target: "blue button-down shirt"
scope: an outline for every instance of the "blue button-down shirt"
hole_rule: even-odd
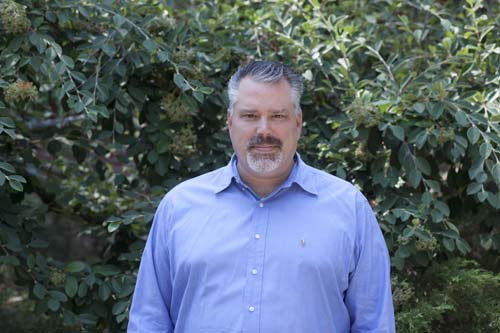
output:
[[[266,198],[259,198],[239,177],[236,166],[236,157],[225,167],[184,182],[170,191],[159,205],[142,258],[130,313],[128,332],[231,333],[300,333],[395,332],[390,282],[389,256],[381,231],[366,199],[349,183],[305,164],[297,154],[295,164],[289,177],[282,185]]]

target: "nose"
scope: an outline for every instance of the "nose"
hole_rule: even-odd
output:
[[[265,136],[271,134],[272,130],[271,132],[270,124],[267,118],[266,117],[262,117],[259,121],[258,123],[257,130],[257,134]]]

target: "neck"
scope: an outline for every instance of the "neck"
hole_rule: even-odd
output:
[[[253,172],[248,170],[239,163],[238,162],[237,167],[240,177],[246,185],[247,185],[261,198],[266,197],[277,189],[289,176],[293,167],[294,163],[293,158],[286,170],[287,171],[274,175],[267,175],[257,174]]]

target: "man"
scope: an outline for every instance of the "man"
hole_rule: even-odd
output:
[[[302,124],[300,101],[302,90],[302,78],[290,68],[281,64],[257,61],[239,69],[229,81],[229,106],[227,123],[235,154],[227,166],[182,183],[170,191],[159,205],[143,255],[130,314],[128,332],[238,333],[243,332],[282,333],[302,333],[395,332],[390,284],[389,259],[385,242],[368,202],[351,184],[304,164],[296,152]]]

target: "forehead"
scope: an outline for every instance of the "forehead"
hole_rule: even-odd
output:
[[[257,82],[251,78],[245,78],[240,81],[238,91],[238,95],[235,106],[236,109],[259,109],[282,110],[280,109],[292,110],[294,106],[292,99],[292,90],[290,84],[284,79],[283,79],[276,83]]]

